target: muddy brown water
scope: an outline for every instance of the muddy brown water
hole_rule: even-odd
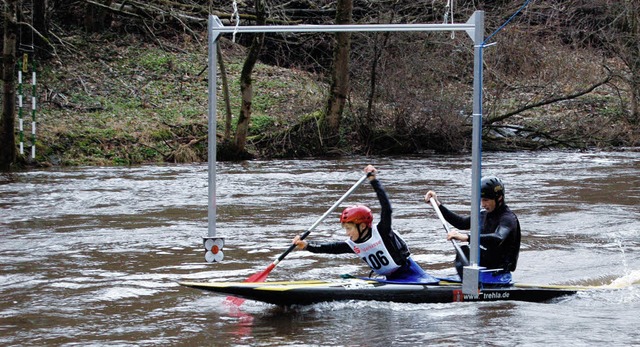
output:
[[[313,224],[362,174],[362,168],[369,162],[377,166],[394,208],[394,227],[407,241],[417,262],[434,275],[451,275],[454,252],[436,215],[421,199],[428,189],[436,189],[442,201],[458,212],[469,211],[470,179],[470,156],[360,157],[344,160],[276,160],[217,164],[217,235],[225,238],[224,261],[210,265],[203,260],[202,237],[207,235],[207,164],[125,167],[90,167],[40,170],[18,173],[13,182],[0,184],[0,346],[380,346],[451,345],[530,346],[563,345],[579,346],[640,344],[640,289],[637,283],[640,267],[640,150],[630,149],[618,152],[547,152],[487,153],[483,159],[483,174],[497,174],[505,181],[508,205],[519,215],[523,231],[522,252],[514,280],[526,283],[596,285],[627,281],[625,288],[584,293],[550,303],[499,302],[488,303],[406,304],[371,302],[328,303],[286,309],[247,300],[239,311],[225,305],[224,297],[176,285],[179,280],[239,281],[266,268],[288,245],[293,237]],[[318,255],[293,251],[269,276],[268,281],[335,278],[341,274],[368,275],[367,267],[352,255]],[[344,239],[334,212],[308,238],[318,240]],[[378,206],[371,188],[365,183],[342,206],[358,203],[369,204],[377,217]]]

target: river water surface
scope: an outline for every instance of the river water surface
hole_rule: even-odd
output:
[[[547,346],[640,345],[640,151],[631,149],[618,152],[553,152],[487,153],[483,159],[483,174],[499,174],[506,186],[507,202],[520,218],[523,234],[521,256],[514,278],[517,282],[541,284],[594,285],[628,283],[621,288],[584,293],[549,303],[502,302],[433,304],[402,304],[371,302],[328,303],[285,309],[248,300],[238,309],[225,304],[225,297],[179,286],[176,281],[240,281],[264,269],[289,246],[290,240],[311,225],[361,177],[365,164],[374,164],[394,206],[394,227],[409,244],[415,260],[434,275],[451,275],[454,252],[436,215],[422,199],[427,189],[434,189],[449,207],[461,213],[469,210],[471,156],[363,157],[341,160],[275,160],[217,164],[217,235],[225,238],[223,262],[211,264],[205,262],[202,237],[207,235],[207,165],[164,165],[158,166],[57,168],[17,173],[12,181],[0,183],[0,346],[158,346],[403,346],[430,345]],[[294,251],[271,272],[267,281],[336,278],[341,274],[368,275],[368,268],[352,255],[333,256]],[[345,239],[337,218],[341,207],[309,235],[310,240]],[[371,187],[366,182],[342,204],[370,204],[377,219],[379,207]]]

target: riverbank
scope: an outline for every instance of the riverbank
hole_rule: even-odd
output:
[[[46,166],[105,165],[128,165],[144,163],[207,161],[207,58],[205,33],[167,38],[158,38],[158,42],[150,42],[134,35],[112,37],[92,36],[78,33],[65,38],[68,46],[50,61],[39,63],[38,92],[39,101],[36,160],[31,160],[27,152],[19,161],[24,165]],[[291,157],[328,154],[321,151],[303,150],[306,139],[317,137],[316,121],[325,103],[327,84],[324,76],[295,69],[286,69],[258,63],[254,72],[254,93],[248,150],[258,157]],[[640,131],[610,106],[617,102],[612,95],[601,92],[590,96],[528,111],[511,119],[509,123],[485,133],[485,150],[517,150],[537,148],[611,148],[617,146],[637,146],[640,142]],[[429,151],[468,151],[470,126],[467,121],[428,118],[431,124],[409,118],[402,120],[396,110],[371,123],[364,122],[358,104],[355,98],[345,112],[344,124],[349,124],[338,147],[331,150],[332,155],[359,154],[408,154]],[[221,40],[224,58],[229,79],[231,108],[235,116],[240,104],[238,79],[245,53],[242,47],[227,40]],[[225,129],[223,95],[218,87],[218,141],[222,140]],[[550,129],[545,134],[538,129]]]
[[[39,84],[39,100],[36,161],[32,162],[25,154],[22,162],[39,165],[125,165],[158,162],[189,162],[206,160],[207,110],[208,106],[207,63],[206,45],[201,42],[180,42],[178,37],[164,42],[162,46],[143,41],[133,34],[100,44],[81,36],[76,37],[73,52],[61,52],[58,58],[40,65]],[[256,67],[254,109],[251,133],[258,134],[269,128],[286,126],[299,113],[315,110],[322,99],[320,86],[310,74],[260,64]],[[241,65],[242,49],[236,46],[225,50],[227,72],[233,79],[230,85],[236,86]],[[239,104],[237,93],[231,93],[231,107],[237,108]],[[218,123],[219,134],[224,131],[224,123],[222,117]],[[283,93],[282,87],[289,88]],[[306,93],[299,92],[303,87]]]

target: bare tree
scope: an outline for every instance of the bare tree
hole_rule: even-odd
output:
[[[640,2],[636,0],[599,0],[595,1],[585,0],[575,0],[565,3],[568,18],[561,28],[564,32],[570,33],[570,40],[576,44],[600,50],[616,57],[624,64],[624,68],[619,71],[614,71],[614,75],[619,76],[626,86],[625,91],[628,96],[628,108],[621,111],[629,114],[628,121],[636,124],[640,123]]]
[[[17,16],[17,0],[7,0],[4,13],[4,32],[3,65],[2,80],[4,89],[3,98],[3,108],[2,117],[0,120],[0,171],[8,171],[16,160],[15,129],[15,124],[16,92],[15,88],[16,40],[18,31]]]
[[[41,57],[46,57],[50,56],[48,39],[49,25],[49,20],[47,14],[47,10],[48,0],[33,0],[33,30],[37,32],[34,36],[34,42],[36,53]]]
[[[324,137],[329,140],[329,145],[335,144],[340,139],[335,135],[339,134],[340,122],[349,91],[349,60],[351,40],[351,36],[349,32],[336,33],[336,45],[334,49],[334,53],[333,64],[331,72],[331,83],[327,105],[323,121]],[[336,24],[349,24],[352,20],[353,0],[339,0],[337,3],[336,20]]]
[[[619,9],[619,15],[615,16],[612,25],[614,30],[612,36],[617,44],[617,49],[615,49],[629,70],[629,74],[626,80],[630,88],[630,120],[636,124],[640,124],[640,17],[640,3],[636,0],[627,0],[623,1],[615,1],[608,8],[615,11],[616,5]]]
[[[222,88],[223,94],[223,100],[225,107],[224,138],[223,136],[224,141],[230,141],[231,137],[232,117],[232,113],[230,101],[229,90],[229,86],[227,73],[222,52],[219,40],[216,44],[216,51],[218,63],[220,71]]]
[[[261,50],[264,43],[265,33],[260,33],[253,36],[250,48],[242,69],[240,78],[242,102],[235,137],[235,149],[239,154],[245,152],[245,148],[246,144],[251,116],[251,107],[253,95],[252,73],[259,56]],[[264,25],[266,16],[265,3],[263,0],[257,0],[255,3],[256,15],[257,19],[256,21],[258,25]]]

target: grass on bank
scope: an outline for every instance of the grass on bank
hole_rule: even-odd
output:
[[[178,52],[168,52],[161,47],[139,41],[134,35],[115,42],[104,42],[100,45],[78,44],[85,52],[65,52],[65,56],[49,65],[45,65],[39,77],[39,94],[46,96],[40,102],[37,139],[37,162],[58,165],[127,165],[152,162],[179,161],[175,154],[191,142],[199,140],[186,159],[195,161],[206,160],[206,143],[208,112],[207,56],[205,47],[200,44],[190,45],[191,49]],[[315,77],[302,71],[286,70],[258,63],[254,70],[254,92],[250,135],[260,134],[294,120],[301,114],[312,112],[323,103],[323,91]],[[232,113],[237,116],[240,105],[238,76],[242,67],[243,55],[224,57],[229,78]],[[218,77],[218,104],[217,123],[219,135],[224,132],[224,102]]]

